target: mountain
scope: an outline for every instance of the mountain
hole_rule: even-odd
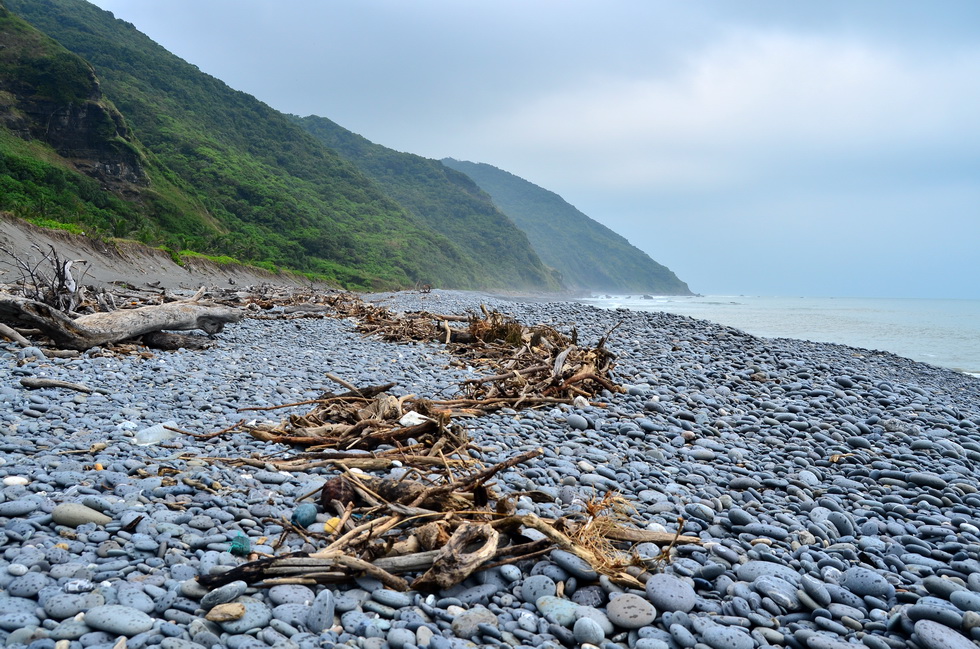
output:
[[[149,164],[143,148],[116,107],[105,97],[93,67],[7,10],[0,3],[0,208],[40,224],[82,223],[108,233],[150,227],[143,214],[147,206],[162,213],[182,211],[204,217],[206,212],[162,179],[155,179],[156,169]],[[163,194],[150,185],[166,190]]]
[[[504,278],[487,271],[486,261],[418,218],[356,167],[317,140],[292,119],[176,57],[125,22],[82,0],[1,0],[7,8],[0,17],[6,65],[0,68],[0,110],[7,114],[0,124],[0,182],[18,189],[19,202],[0,200],[0,207],[43,223],[55,207],[54,219],[107,236],[125,236],[147,242],[313,273],[355,288],[407,287],[420,282],[447,288],[549,289],[555,284],[535,255],[513,258],[518,268]],[[86,101],[101,128],[89,129],[100,138],[93,148],[37,139],[48,116],[67,114],[65,135],[70,140],[84,121],[76,109]],[[112,148],[118,154],[107,168],[100,156]],[[109,183],[105,171],[118,169],[118,178]],[[37,35],[18,15],[43,33]]]
[[[517,176],[487,164],[462,161],[448,158],[441,160],[443,164],[467,175],[492,198],[497,207],[525,232],[533,247],[544,263],[560,272],[562,281],[568,289],[591,290],[624,293],[648,293],[664,295],[692,295],[690,288],[668,269],[631,244],[624,238],[581,212],[557,195]]]
[[[489,196],[467,176],[435,160],[409,153],[399,152],[375,143],[323,117],[311,116],[301,118],[293,116],[294,120],[329,148],[356,166],[411,213],[421,223],[452,240],[467,256],[479,263],[484,272],[501,286],[518,286],[545,281],[548,271],[532,247],[525,233],[495,207]],[[558,281],[554,281],[546,288],[559,289]]]

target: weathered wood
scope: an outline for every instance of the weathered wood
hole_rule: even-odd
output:
[[[199,302],[183,301],[87,315],[73,319],[63,312],[41,302],[20,297],[5,295],[0,297],[0,314],[26,321],[40,329],[60,346],[82,350],[159,331],[177,331],[202,330],[210,334],[221,332],[226,324],[239,322],[243,316],[242,310],[235,308]]]
[[[494,555],[500,539],[499,533],[488,525],[482,524],[464,523],[455,531],[447,544],[440,549],[430,569],[412,582],[412,588],[450,588],[462,582]],[[470,547],[475,543],[482,540],[482,544],[474,548]]]
[[[22,347],[31,347],[31,342],[26,338],[14,329],[4,324],[0,323],[0,335],[18,344]]]
[[[611,540],[639,543],[647,542],[659,545],[668,545],[672,543],[691,544],[699,544],[703,541],[699,537],[684,535],[679,535],[668,532],[659,532],[634,528],[616,526],[603,530],[603,536]]]
[[[20,379],[21,385],[30,389],[51,388],[62,388],[69,389],[86,393],[93,393],[95,389],[85,385],[60,380],[30,377],[24,377]]]

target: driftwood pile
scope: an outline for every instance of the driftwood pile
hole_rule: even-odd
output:
[[[505,407],[530,407],[594,397],[600,390],[618,391],[610,376],[614,357],[604,346],[605,336],[595,348],[579,346],[574,331],[569,337],[550,327],[527,327],[499,313],[483,309],[481,316],[449,316],[427,313],[396,314],[346,293],[327,296],[319,305],[293,304],[282,310],[286,317],[341,317],[355,319],[359,332],[391,342],[434,341],[444,344],[459,364],[486,370],[487,375],[463,381],[459,398],[443,401],[389,394],[393,384],[357,388],[330,374],[329,378],[349,389],[344,393],[326,393],[311,402],[284,404],[278,407],[313,406],[306,414],[290,416],[278,423],[242,423],[240,427],[259,439],[303,447],[303,452],[290,457],[225,458],[231,464],[298,472],[326,466],[342,472],[308,497],[317,497],[321,511],[333,518],[308,530],[286,525],[320,549],[312,552],[259,557],[228,572],[200,578],[209,588],[240,579],[254,585],[333,583],[367,574],[396,590],[448,588],[487,567],[530,560],[557,547],[571,552],[617,583],[641,588],[637,574],[666,559],[673,542],[698,543],[698,538],[641,530],[630,522],[628,501],[613,493],[592,500],[556,520],[516,514],[516,498],[551,499],[545,493],[497,494],[493,480],[499,472],[521,465],[540,454],[540,449],[519,454],[497,465],[481,466],[469,452],[473,446],[464,428],[454,423],[454,417],[479,414]],[[660,556],[643,561],[629,548],[644,541],[666,546]]]
[[[38,250],[42,258],[38,261],[27,261],[8,254],[15,261],[9,262],[21,271],[21,281],[0,291],[0,321],[0,335],[26,347],[32,345],[26,336],[43,336],[58,349],[84,351],[92,348],[137,339],[145,345],[163,349],[207,347],[209,340],[171,332],[200,330],[211,336],[222,331],[226,324],[239,322],[243,315],[239,309],[203,300],[203,289],[189,299],[172,295],[152,284],[140,289],[120,282],[113,290],[95,289],[82,283],[84,272],[79,275],[74,269],[84,264],[84,260],[63,260],[52,246],[49,252]]]
[[[698,538],[642,530],[630,524],[628,502],[612,492],[585,503],[555,520],[516,514],[516,497],[549,498],[541,492],[497,494],[494,476],[535,458],[541,449],[522,453],[492,466],[482,466],[470,452],[473,447],[465,429],[452,419],[501,409],[567,403],[619,390],[611,376],[615,356],[604,347],[608,333],[593,347],[581,346],[574,330],[567,336],[548,326],[528,327],[485,307],[481,315],[397,314],[346,293],[327,294],[265,287],[201,292],[187,300],[150,284],[143,289],[121,284],[111,291],[87,289],[73,273],[73,262],[59,259],[53,248],[45,260],[55,269],[48,278],[38,265],[22,265],[23,280],[15,290],[0,291],[0,318],[22,329],[0,325],[0,335],[30,346],[25,334],[46,336],[58,347],[81,350],[133,340],[162,347],[190,347],[194,340],[171,332],[199,329],[211,335],[244,318],[340,317],[356,319],[359,332],[391,342],[436,341],[446,346],[456,365],[484,373],[462,381],[457,399],[439,400],[388,394],[394,384],[358,388],[332,376],[328,377],[349,389],[338,394],[328,392],[308,403],[312,410],[277,423],[241,423],[203,437],[213,437],[241,430],[259,439],[304,449],[288,456],[222,458],[225,463],[301,473],[320,466],[334,468],[340,473],[307,497],[317,497],[320,510],[332,518],[310,528],[298,518],[281,523],[319,548],[312,552],[250,557],[249,562],[223,573],[200,578],[210,588],[239,579],[262,587],[285,583],[331,583],[367,573],[396,590],[449,588],[480,569],[532,559],[557,547],[577,555],[617,583],[641,587],[637,574],[666,559],[673,543],[698,543]],[[667,546],[659,557],[641,559],[629,549],[641,541]],[[250,552],[245,537],[232,543],[232,551]]]
[[[514,408],[573,402],[576,397],[591,398],[604,390],[611,392],[621,391],[611,378],[616,356],[604,346],[611,330],[593,347],[581,346],[574,328],[568,336],[546,325],[525,326],[510,317],[482,306],[482,316],[439,315],[427,312],[396,314],[385,308],[368,304],[349,294],[330,296],[327,300],[339,316],[356,318],[358,331],[390,342],[439,341],[457,359],[456,364],[485,371],[486,375],[464,380],[457,399],[429,401],[429,406],[452,409],[456,412],[488,411],[506,407]]]
[[[489,467],[476,467],[473,461],[460,458],[420,470],[406,470],[400,479],[371,476],[347,464],[355,458],[332,460],[345,473],[326,482],[316,493],[323,510],[338,514],[320,527],[322,532],[291,527],[320,548],[312,552],[297,552],[261,557],[253,554],[249,562],[220,574],[199,577],[204,586],[213,588],[239,579],[264,588],[282,584],[340,583],[362,574],[372,576],[394,590],[450,588],[475,572],[495,566],[532,559],[559,547],[587,561],[595,571],[627,586],[642,587],[636,575],[667,559],[673,543],[699,543],[698,538],[643,530],[629,524],[626,501],[612,493],[584,504],[584,510],[555,520],[515,514],[515,494],[498,496],[491,482],[497,473],[521,464],[541,454],[538,448]],[[658,557],[642,559],[629,548],[642,541],[666,546]],[[414,573],[412,580],[400,576]]]

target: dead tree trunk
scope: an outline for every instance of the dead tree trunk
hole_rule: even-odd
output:
[[[210,334],[221,332],[225,324],[238,322],[244,317],[240,309],[200,302],[184,301],[82,316],[76,319],[41,302],[14,296],[0,296],[0,316],[8,316],[27,322],[40,329],[61,347],[82,350],[97,346],[121,341],[152,332],[202,330]]]

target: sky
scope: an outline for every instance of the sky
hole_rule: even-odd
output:
[[[432,158],[448,157],[491,164],[558,194],[587,215],[618,232],[702,294],[949,298],[980,298],[980,3],[975,0],[824,0],[804,3],[781,0],[287,0],[94,0],[183,59],[283,112],[322,115],[379,144]]]

